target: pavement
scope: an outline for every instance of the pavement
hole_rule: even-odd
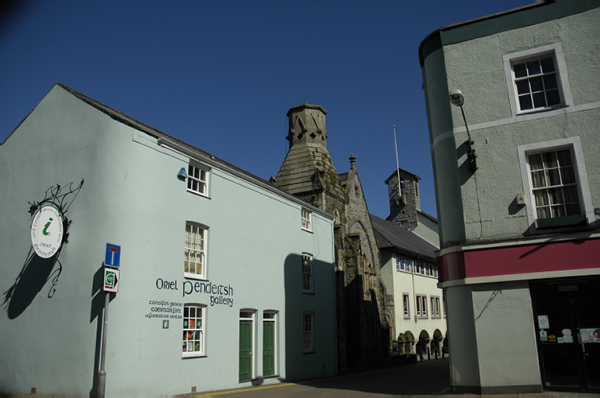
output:
[[[412,398],[429,397],[437,395],[459,395],[463,398],[479,397],[502,398],[554,398],[571,397],[600,398],[600,394],[545,392],[541,393],[481,395],[471,394],[451,394],[450,389],[449,358],[419,362],[387,369],[375,370],[295,383],[288,382],[229,390],[200,393],[185,395],[191,398],[204,398],[208,397],[231,398],[291,397],[298,398],[327,397],[338,398],[359,398],[410,397]]]

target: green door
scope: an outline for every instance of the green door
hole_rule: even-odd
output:
[[[239,356],[239,381],[250,380],[252,377],[252,320],[240,320]]]
[[[275,326],[274,322],[270,321],[264,321],[263,324],[263,376],[273,376],[275,373]]]

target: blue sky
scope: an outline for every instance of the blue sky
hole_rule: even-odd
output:
[[[276,175],[287,153],[287,110],[306,101],[323,106],[327,111],[328,148],[339,174],[350,169],[349,155],[354,154],[370,212],[385,219],[389,214],[386,179],[395,171],[394,124],[399,139],[400,167],[421,177],[422,210],[436,217],[435,197],[428,130],[418,53],[419,44],[428,34],[443,26],[530,4],[533,0],[488,1],[484,0],[359,1],[202,1],[107,1],[17,1],[17,7],[0,19],[0,143],[4,141],[57,81],[164,132],[203,149],[262,178]]]

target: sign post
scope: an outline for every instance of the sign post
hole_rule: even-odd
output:
[[[108,321],[110,294],[112,292],[117,294],[118,288],[118,281],[120,277],[120,270],[119,272],[121,247],[113,244],[107,243],[106,248],[105,260],[103,264],[104,268],[103,289],[105,293],[104,320],[102,336],[102,344],[100,369],[98,375],[98,398],[105,398],[106,380],[106,372],[105,367]]]

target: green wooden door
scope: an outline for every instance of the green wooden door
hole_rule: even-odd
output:
[[[240,320],[239,354],[239,381],[248,380],[252,378],[252,320]]]
[[[265,321],[263,324],[263,376],[273,376],[275,373],[275,326],[274,322],[269,321]]]

